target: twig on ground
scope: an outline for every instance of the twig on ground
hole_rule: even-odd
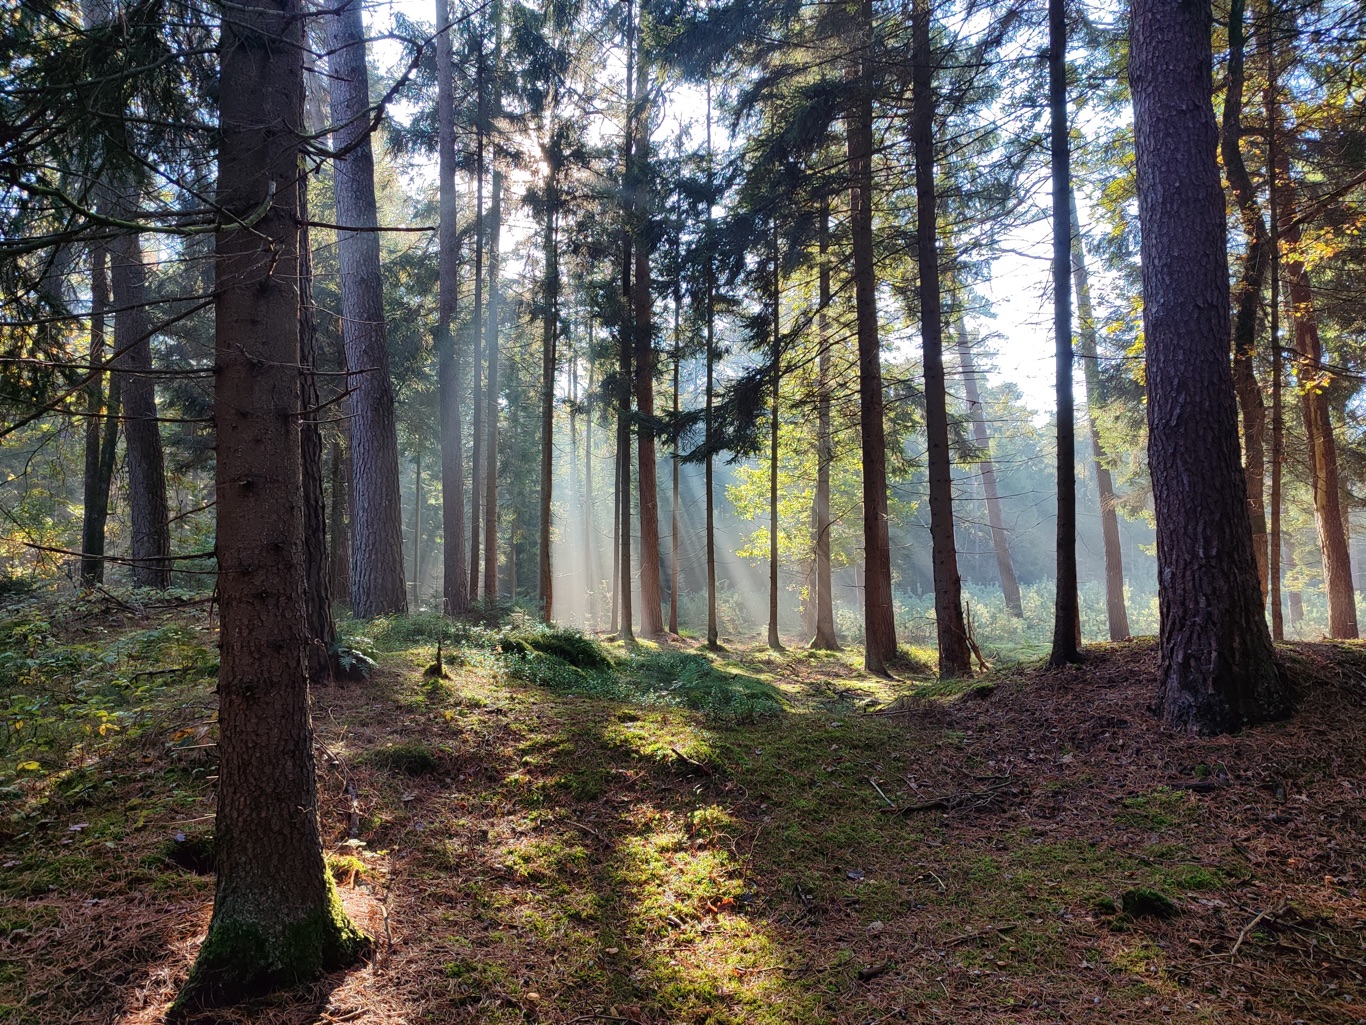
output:
[[[1239,934],[1236,941],[1229,954],[1230,962],[1235,958],[1241,946],[1252,929],[1271,913],[1269,909],[1263,909],[1245,926]]]

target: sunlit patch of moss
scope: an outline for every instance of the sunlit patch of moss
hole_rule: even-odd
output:
[[[583,846],[558,837],[530,837],[522,838],[505,848],[502,863],[505,870],[518,880],[542,884],[565,881],[569,877],[583,873],[589,865],[589,855]]]

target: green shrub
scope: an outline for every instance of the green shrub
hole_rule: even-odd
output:
[[[571,666],[583,670],[608,670],[614,667],[614,662],[605,648],[595,640],[574,629],[553,628],[536,631],[527,631],[505,636],[501,644],[504,651],[525,654],[534,651],[557,658]]]

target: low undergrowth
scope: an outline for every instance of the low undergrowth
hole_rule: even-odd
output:
[[[425,616],[343,624],[343,639],[378,664],[370,678],[314,691],[320,810],[329,868],[349,913],[378,942],[368,965],[204,1022],[664,1023],[860,1025],[876,1022],[1052,1023],[1359,1022],[1366,909],[1358,852],[1366,846],[1363,648],[1306,644],[1285,651],[1306,698],[1297,718],[1235,738],[1190,739],[1162,733],[1146,713],[1154,660],[1144,644],[1095,647],[1086,665],[1052,672],[1019,666],[976,682],[880,681],[860,672],[858,653],[737,649],[717,655],[679,644],[625,646],[516,620],[473,626]],[[3,699],[66,702],[106,686],[118,727],[101,735],[84,707],[62,723],[6,751],[0,793],[0,1022],[158,1022],[189,968],[211,904],[215,765],[210,633],[200,607],[136,612],[106,604],[56,617],[38,601],[0,616],[6,666],[40,658],[51,674],[3,677]],[[451,679],[423,677],[439,642]],[[121,653],[109,668],[86,671],[95,651]],[[132,674],[185,665],[190,673],[131,679]]]

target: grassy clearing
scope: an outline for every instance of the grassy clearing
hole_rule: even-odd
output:
[[[1314,687],[1298,719],[1241,738],[1201,741],[1163,736],[1143,713],[1149,654],[1141,645],[1100,648],[1082,670],[1012,670],[979,684],[934,684],[924,652],[897,684],[863,676],[856,652],[735,650],[716,657],[690,646],[605,644],[516,621],[502,628],[454,626],[433,616],[344,625],[346,643],[378,663],[372,677],[314,693],[323,822],[331,869],[350,911],[380,942],[372,965],[214,1021],[567,1022],[595,1015],[640,1023],[1097,1022],[1359,1021],[1363,938],[1361,778],[1361,649],[1294,648],[1294,671]],[[0,701],[50,710],[41,731],[7,722],[0,802],[0,1020],[19,1023],[156,1021],[188,968],[212,898],[213,729],[210,634],[200,606],[134,612],[107,605],[59,617],[35,603],[0,625],[4,649]],[[440,639],[452,679],[423,678]],[[351,787],[361,843],[351,843]]]

